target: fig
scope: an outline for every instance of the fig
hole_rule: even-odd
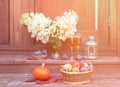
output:
[[[68,55],[67,54],[63,54],[62,57],[64,59],[69,59]]]
[[[47,50],[42,50],[42,52],[41,50],[42,54],[47,55]]]
[[[35,52],[32,54],[37,56],[42,54],[42,52],[40,50]]]
[[[92,66],[88,66],[87,68],[89,72],[90,71],[92,70]]]

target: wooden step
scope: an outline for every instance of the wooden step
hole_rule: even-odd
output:
[[[114,77],[116,76],[112,77],[106,75],[104,76],[98,76],[100,75],[95,76],[95,75],[91,77],[91,78],[90,82],[83,84],[73,85],[65,84],[62,79],[62,78],[59,80],[58,81],[47,84],[42,85],[38,84],[35,83],[37,82],[25,82],[25,80],[27,80],[31,78],[32,78],[34,77],[30,74],[24,74],[16,73],[12,73],[6,74],[8,73],[4,74],[3,73],[1,74],[0,72],[0,87],[77,87],[75,86],[80,87],[102,87],[100,86],[105,87],[119,87],[120,85],[120,76]]]
[[[42,63],[46,63],[46,66],[52,71],[50,72],[54,74],[55,73],[61,74],[60,73],[60,66],[63,64],[67,63],[71,63],[75,61],[76,60],[56,60],[49,58],[48,58],[44,60],[30,60],[26,59],[31,57],[31,55],[0,55],[0,73],[32,73],[33,69],[38,65],[41,65]],[[120,58],[115,56],[99,56],[98,59],[94,60],[86,60],[92,62],[93,66],[94,66],[94,70],[93,75],[105,75],[103,74],[112,75],[120,75],[120,68],[119,70],[120,66]]]

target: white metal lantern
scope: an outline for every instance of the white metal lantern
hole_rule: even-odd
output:
[[[86,42],[85,46],[86,44],[85,51],[85,57],[88,59],[96,59],[97,57],[97,44],[94,39],[96,38],[93,36],[89,36],[88,39],[90,39]]]

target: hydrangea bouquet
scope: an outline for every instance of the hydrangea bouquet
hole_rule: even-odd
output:
[[[69,12],[64,12],[62,16],[59,16],[55,18],[55,20],[50,19],[49,17],[44,17],[46,16],[42,13],[32,13],[34,12],[22,14],[22,16],[20,20],[20,23],[23,25],[27,26],[27,29],[30,34],[31,32],[31,37],[33,38],[37,38],[36,39],[38,42],[39,40],[44,43],[44,44],[48,42],[52,43],[52,48],[55,54],[59,49],[60,49],[62,45],[62,41],[64,41],[69,37],[70,37],[75,34],[76,30],[76,25],[78,20],[78,16],[76,12],[72,10],[67,11]]]

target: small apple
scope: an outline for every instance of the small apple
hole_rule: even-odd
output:
[[[76,67],[74,67],[73,69],[72,67],[72,72],[80,72],[80,69]]]
[[[68,63],[63,65],[63,70],[67,71],[69,71],[67,72],[72,71],[72,65]]]
[[[75,68],[80,68],[81,66],[79,62],[75,62],[71,65]]]

